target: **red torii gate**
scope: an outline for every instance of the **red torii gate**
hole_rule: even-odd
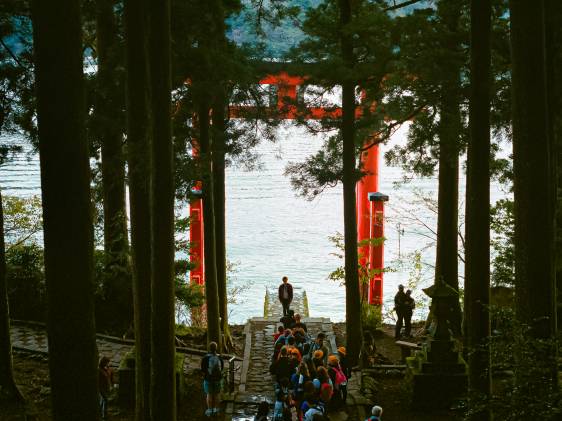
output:
[[[375,144],[362,153],[361,160],[364,170],[367,174],[357,183],[356,192],[357,224],[358,242],[384,236],[384,202],[388,200],[388,196],[378,192],[379,158],[379,147]],[[292,76],[285,72],[281,72],[276,75],[269,75],[259,81],[259,84],[277,86],[276,99],[277,116],[284,119],[296,119],[298,111],[296,105],[298,87],[305,85],[305,77]],[[204,247],[202,198],[198,197],[190,202],[190,259],[192,266],[190,273],[190,281],[200,285],[204,285],[204,262],[203,253]],[[359,247],[360,262],[375,273],[370,279],[368,291],[363,291],[371,305],[382,305],[383,272],[384,264],[384,245],[382,241],[375,244],[366,244]],[[342,112],[340,108],[309,107],[306,119],[320,119],[328,117],[339,118]],[[230,110],[230,118],[240,118],[244,110],[248,108],[243,106],[232,106]],[[195,188],[195,192],[200,191],[201,186],[199,182]],[[358,117],[362,114],[359,107],[356,111]],[[197,156],[197,150],[193,148],[193,157]]]

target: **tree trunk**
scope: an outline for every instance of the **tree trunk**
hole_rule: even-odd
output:
[[[118,32],[114,14],[115,0],[98,0],[96,4],[97,10],[97,38],[98,70],[97,74],[98,98],[95,108],[97,128],[100,135],[102,162],[101,166],[102,174],[104,221],[105,279],[106,296],[110,307],[110,313],[113,318],[114,328],[124,331],[130,326],[132,318],[132,297],[130,271],[128,260],[129,251],[128,244],[127,217],[125,203],[125,165],[123,149],[123,136],[118,117],[121,113],[121,99],[124,86],[120,79],[118,68],[121,50],[119,45]],[[105,321],[111,324],[110,320]]]
[[[0,192],[0,318],[1,316],[0,325],[0,401],[23,401],[23,397],[15,382],[13,373],[12,356],[12,349],[10,333],[10,326],[9,309],[7,292],[6,269],[4,230],[4,221],[1,189]]]
[[[171,133],[171,85],[170,52],[171,37],[170,32],[170,0],[149,0],[150,35],[149,40],[149,58],[151,97],[152,133],[151,210],[151,238],[152,324],[152,363],[151,412],[153,421],[172,421],[176,419],[175,344],[174,245],[174,201],[175,193],[173,175],[173,151]]]
[[[441,91],[440,119],[438,128],[439,138],[438,210],[435,282],[442,280],[458,291],[458,183],[459,161],[459,147],[461,131],[460,99],[460,61],[455,57],[446,63],[442,70],[443,76]],[[456,2],[447,2],[443,6],[440,1],[439,13],[448,33],[443,38],[443,47],[452,54],[458,54],[459,50],[458,39],[458,28],[460,13],[460,5]],[[461,335],[461,313],[458,299],[454,299],[451,303],[451,326],[455,335]]]
[[[357,179],[356,174],[355,127],[355,83],[352,77],[346,76],[342,81],[342,111],[341,136],[343,144],[343,186],[344,220],[345,264],[346,306],[346,324],[348,355],[350,366],[357,365],[363,338],[361,320],[361,306],[358,269],[357,231],[356,210],[356,195],[355,191]],[[353,43],[351,34],[345,33],[343,28],[351,23],[352,13],[351,0],[340,0],[340,9],[341,53],[348,72],[352,71],[355,60],[353,53]]]
[[[545,41],[544,2],[529,2],[521,0],[510,0],[512,68],[514,185],[515,213],[515,277],[516,313],[519,321],[529,326],[534,337],[538,339],[548,339],[554,336],[556,328],[556,307],[554,253],[554,196],[551,148],[549,136],[545,58]],[[556,350],[554,346],[541,346],[538,341],[532,369],[543,368],[551,373],[553,382],[556,383]],[[538,378],[519,377],[522,386],[535,392],[544,391],[545,384]]]
[[[557,330],[562,326],[562,75],[560,71],[562,67],[562,24],[562,2],[555,0],[547,0],[545,4],[546,10],[546,38],[548,99],[550,134],[550,141],[553,148],[552,158],[556,174],[555,179],[557,189],[556,212],[556,241],[555,245],[556,255],[557,311]]]
[[[125,0],[126,51],[127,61],[127,138],[131,232],[135,335],[136,367],[136,421],[150,421],[151,341],[151,246],[150,223],[150,142],[149,85],[148,62],[147,5],[145,0]]]
[[[210,130],[209,111],[209,107],[201,97],[200,100],[198,117],[200,134],[199,138],[200,146],[200,161],[202,165],[202,188],[204,231],[205,289],[207,313],[208,342],[214,341],[219,345],[219,349],[222,349],[221,341],[219,295],[217,277],[215,234],[214,197],[213,172],[209,128]]]
[[[233,346],[228,323],[227,269],[226,264],[226,259],[225,180],[226,127],[226,113],[227,107],[226,82],[222,77],[222,73],[218,72],[217,80],[213,84],[215,88],[213,93],[212,114],[212,138],[211,149],[213,196],[213,203],[215,254],[217,284],[220,320],[220,326],[224,341],[224,350]],[[211,53],[215,55],[219,64],[227,54],[227,42],[225,33],[224,12],[221,0],[211,0],[210,7],[213,18],[213,26],[214,30]]]
[[[491,52],[490,48],[491,28],[491,0],[471,0],[471,86],[470,109],[470,139],[468,147],[466,206],[465,265],[465,323],[467,331],[469,359],[469,384],[470,396],[476,407],[483,408],[471,414],[471,418],[477,420],[488,420],[492,417],[488,409],[482,407],[482,400],[487,402],[491,396],[490,349],[488,339],[490,335],[490,317],[489,313],[490,295],[490,113],[490,94]]]
[[[226,117],[225,113],[227,104],[225,93],[221,92],[214,105],[212,114],[213,120],[212,160],[213,178],[215,237],[215,250],[217,274],[218,302],[219,302],[220,326],[224,339],[224,346],[226,350],[233,345],[228,324],[228,304],[226,254],[226,220],[225,203],[226,199],[225,186],[225,163]]]
[[[47,284],[49,361],[53,419],[57,421],[96,421],[99,415],[97,387],[97,356],[93,310],[92,269],[93,253],[93,234],[90,195],[90,179],[88,147],[84,133],[85,104],[84,97],[80,2],[68,0],[41,1],[33,0],[32,6],[38,122],[45,251],[45,271]]]

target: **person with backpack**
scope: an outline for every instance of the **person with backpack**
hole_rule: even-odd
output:
[[[382,407],[375,405],[372,409],[372,415],[365,420],[366,421],[380,421],[383,411]]]
[[[310,407],[304,414],[304,421],[313,421],[316,417],[320,415],[324,417],[323,419],[329,419],[327,413],[327,406],[329,405],[331,397],[333,393],[333,389],[331,385],[327,383],[323,383],[321,387],[320,394],[320,398],[315,405]]]
[[[288,412],[290,415],[290,409],[292,401],[292,398],[289,386],[291,385],[288,378],[284,376],[278,383],[275,387],[275,399],[273,419],[275,421],[282,421],[286,419]]]
[[[334,386],[334,395],[332,399],[332,403],[334,407],[339,407],[345,402],[344,395],[347,396],[347,378],[344,373],[340,366],[338,358],[334,355],[330,355],[328,358],[328,374]]]
[[[307,365],[303,361],[298,365],[297,372],[291,376],[291,381],[293,394],[293,398],[298,411],[300,414],[300,406],[303,400],[304,396],[304,386],[306,382],[311,380]]]
[[[329,352],[329,350],[325,343],[324,343],[326,336],[323,332],[319,332],[316,339],[312,344],[310,350],[310,354],[313,355],[315,351],[320,350],[322,351],[323,357],[323,365],[327,365],[327,359]]]
[[[218,346],[216,342],[211,342],[209,345],[209,352],[202,358],[201,365],[201,369],[204,375],[204,379],[203,386],[206,397],[207,409],[204,414],[207,416],[217,415],[220,411],[219,404],[219,395],[221,390],[222,374],[224,367],[224,363],[217,353]]]
[[[337,349],[337,353],[339,360],[339,364],[343,373],[349,382],[352,374],[351,367],[348,366],[346,354],[346,347],[341,346]],[[347,397],[347,385],[343,388],[341,388],[342,394],[342,398],[344,405]]]

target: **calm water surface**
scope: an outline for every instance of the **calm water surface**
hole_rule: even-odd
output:
[[[231,276],[233,286],[242,288],[237,297],[237,303],[231,306],[231,322],[243,323],[248,317],[263,315],[263,299],[267,288],[275,290],[285,274],[292,284],[306,290],[309,300],[311,315],[329,317],[336,322],[345,318],[344,287],[327,279],[328,274],[344,262],[332,253],[338,252],[328,238],[338,232],[343,233],[343,211],[341,186],[327,190],[318,198],[310,202],[295,196],[289,180],[283,173],[288,162],[300,161],[317,150],[322,145],[322,137],[309,135],[304,129],[289,126],[279,129],[279,140],[276,144],[264,143],[258,147],[262,169],[250,172],[237,168],[227,169],[227,248],[228,258],[235,268]],[[434,262],[433,234],[436,224],[436,214],[419,203],[415,197],[420,194],[436,197],[437,180],[433,178],[417,178],[406,184],[397,186],[404,178],[400,168],[387,167],[381,158],[379,182],[380,191],[391,196],[386,208],[385,262],[393,271],[385,274],[384,293],[387,310],[392,308],[391,302],[399,283],[407,283],[409,278],[417,278],[421,280],[414,293],[415,298],[422,298],[421,288],[432,282],[431,266]],[[39,164],[36,155],[27,156],[30,148],[26,146],[24,152],[0,169],[0,184],[4,195],[28,196],[39,193]],[[421,251],[422,261],[427,263],[419,275],[412,276],[412,254],[417,250]],[[492,201],[505,196],[497,185],[492,185]],[[405,130],[400,130],[391,141],[390,145],[404,140]],[[420,307],[414,317],[420,317],[426,312]],[[464,181],[461,176],[461,199],[464,194]],[[398,237],[399,227],[403,233]],[[400,251],[401,260],[397,260]]]

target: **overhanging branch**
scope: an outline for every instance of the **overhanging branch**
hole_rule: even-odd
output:
[[[382,10],[386,12],[388,11],[392,11],[397,10],[401,8],[406,7],[413,4],[423,1],[424,0],[409,0],[404,2],[396,4],[395,2],[393,6],[386,7],[388,8],[386,8]]]
[[[15,62],[21,67],[25,69],[28,69],[28,67],[23,64],[17,57],[13,52],[2,39],[0,39],[0,43],[8,53]]]
[[[372,138],[375,140],[367,145],[363,146],[359,151],[364,152],[388,139],[394,132],[396,128],[397,129],[406,122],[411,120],[422,111],[426,108],[426,104],[424,104],[415,109],[408,115],[404,118],[396,121],[386,126],[381,130],[373,134]]]

